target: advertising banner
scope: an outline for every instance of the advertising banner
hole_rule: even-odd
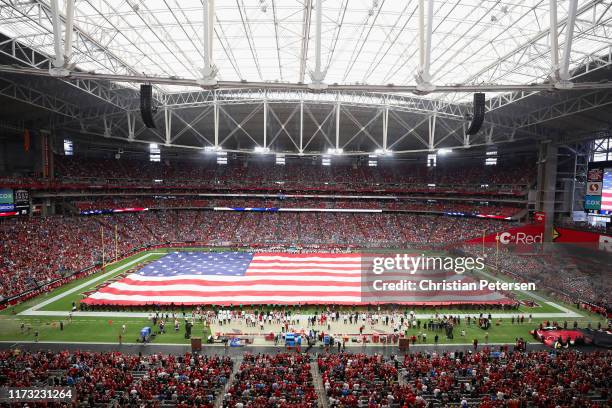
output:
[[[508,229],[504,231],[478,238],[472,239],[465,242],[470,243],[496,243],[499,239],[499,243],[503,245],[512,244],[531,244],[543,242],[544,224],[530,224],[522,226]]]
[[[586,195],[585,198],[585,202],[584,206],[585,210],[600,210],[601,208],[601,195]]]
[[[476,238],[466,241],[466,243],[494,243],[498,241],[500,245],[543,243],[544,224],[530,224],[519,227],[512,228],[493,234],[485,235],[484,237]],[[612,236],[607,235],[594,232],[573,230],[573,229],[555,227],[553,234],[553,243],[589,244],[597,245],[597,249],[612,252]]]
[[[593,196],[601,195],[603,183],[601,182],[588,182],[587,185],[587,195],[595,195]]]

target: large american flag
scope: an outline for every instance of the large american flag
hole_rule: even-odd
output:
[[[363,264],[362,255],[358,253],[344,254],[320,253],[305,254],[226,252],[174,252],[148,264],[136,272],[103,287],[82,301],[87,304],[138,305],[163,305],[174,304],[194,305],[203,304],[226,305],[275,304],[350,304],[392,303],[421,304],[479,303],[503,303],[509,300],[499,293],[488,291],[464,292],[451,291],[403,293],[372,293],[369,289],[372,276],[362,274]],[[419,271],[419,273],[401,277],[417,281],[424,278],[436,280],[470,279],[466,277],[441,271]]]

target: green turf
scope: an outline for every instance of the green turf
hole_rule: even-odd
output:
[[[48,317],[18,317],[0,316],[0,341],[35,341],[35,331],[39,332],[38,341],[67,342],[95,342],[118,343],[123,324],[126,324],[126,333],[122,335],[124,342],[137,342],[141,328],[151,325],[147,318],[102,318],[74,317],[71,322],[68,318]],[[179,320],[181,324],[179,332],[175,332],[171,324],[166,324],[166,333],[157,336],[152,343],[188,344],[189,340],[184,339],[184,321],[179,315]],[[210,334],[210,329],[197,321],[192,330],[192,336],[199,336],[205,338]],[[60,331],[60,321],[64,321],[64,329]],[[22,323],[26,324],[24,330],[20,329]]]
[[[138,337],[141,328],[151,325],[146,318],[101,318],[75,317],[70,322],[68,318],[46,317],[17,317],[1,316],[0,321],[0,341],[35,341],[34,331],[39,331],[38,341],[69,342],[93,342],[118,343],[122,324],[126,325],[126,332],[123,336],[123,342],[135,342]],[[529,331],[536,327],[543,320],[535,318],[531,325],[526,320],[524,324],[511,324],[509,319],[503,319],[497,326],[497,320],[489,330],[485,331],[474,325],[467,326],[465,322],[454,330],[454,339],[445,339],[443,332],[438,332],[440,339],[440,343],[450,344],[457,343],[471,343],[474,338],[478,339],[480,343],[484,343],[488,332],[488,341],[492,343],[512,343],[518,337],[529,339]],[[184,339],[184,321],[180,317],[181,326],[179,332],[175,332],[173,328],[167,326],[167,333],[157,336],[152,343],[189,344],[189,340]],[[192,336],[201,336],[205,339],[210,333],[210,329],[197,321],[192,331]],[[435,333],[427,330],[428,342],[433,344]],[[584,318],[578,319],[581,327],[586,327],[588,320]],[[409,330],[409,335],[416,335],[424,330]],[[64,321],[64,331],[60,330],[59,320]],[[466,330],[466,335],[462,338],[461,333],[462,328]],[[598,320],[594,319],[590,322],[596,327]],[[21,323],[25,323],[25,330],[21,331]]]
[[[107,279],[96,281],[87,286],[56,301],[40,309],[40,310],[53,311],[64,311],[71,310],[72,304],[74,302],[78,303],[83,297],[82,293],[92,290],[97,286],[114,277],[143,262],[147,262],[154,261],[166,255],[164,254],[156,254],[156,250],[145,254],[140,254],[114,264],[105,267],[104,270],[89,279],[92,280],[105,273],[109,273],[116,269],[114,273],[110,274]],[[70,287],[63,291],[58,293],[53,292],[49,295],[51,297],[64,292],[67,290],[84,283],[87,280],[78,280],[70,285]],[[131,265],[125,265],[130,262],[140,258],[145,256],[147,257],[138,263]]]
[[[49,317],[17,316],[15,315],[51,297],[65,292],[77,286],[90,281],[112,270],[117,269],[109,278],[130,268],[127,264],[149,253],[148,261],[160,258],[165,253],[180,250],[209,250],[204,248],[171,248],[147,251],[132,255],[128,258],[107,266],[105,270],[88,277],[77,280],[19,305],[0,312],[0,341],[34,341],[34,332],[39,331],[39,341],[70,342],[118,342],[122,324],[126,324],[127,331],[123,336],[123,342],[135,342],[141,328],[150,324],[146,318],[74,317],[70,323],[69,318]],[[499,326],[495,324],[488,330],[488,342],[513,342],[516,337],[528,338],[530,330],[537,326],[541,320],[534,319],[532,324],[512,325],[510,318],[519,314],[542,313],[557,313],[562,311],[553,306],[535,299],[539,306],[534,308],[522,306],[519,310],[506,311],[509,317],[502,320]],[[455,329],[455,338],[451,340],[445,339],[440,332],[441,343],[469,343],[477,337],[482,344],[485,340],[485,331],[473,326],[468,327],[462,326]],[[73,302],[82,299],[81,293],[92,289],[103,281],[98,281],[87,285],[83,288],[40,309],[48,311],[69,311]],[[183,320],[179,319],[181,323],[181,330],[176,334],[169,323],[167,333],[157,337],[153,343],[187,344],[188,340],[184,339]],[[600,322],[605,323],[600,316],[579,310],[584,317],[576,319],[583,328],[590,322],[595,326]],[[489,310],[477,311],[463,311],[456,309],[439,308],[435,310],[438,314],[467,314],[474,316],[482,312],[488,314]],[[208,329],[198,322],[192,332],[194,336],[210,334]],[[549,298],[538,290],[537,294],[576,312],[576,307]],[[312,306],[299,308],[300,313],[310,313],[324,309]],[[433,314],[434,309],[415,309],[416,313]],[[518,298],[530,298],[530,294],[516,293]],[[428,342],[432,344],[434,334],[428,331]],[[496,279],[508,281],[507,277],[496,274]],[[59,329],[59,320],[64,320],[64,331]],[[466,328],[466,337],[460,336],[461,328]],[[21,330],[21,323],[26,325],[26,330]],[[491,310],[490,313],[502,313],[502,311]],[[409,331],[410,336],[419,331]],[[219,251],[229,248],[214,248]]]
[[[12,307],[6,309],[0,312],[0,315],[19,313],[37,304],[46,300],[51,297],[56,296],[88,281],[92,280],[117,267],[123,266],[129,262],[142,256],[145,253],[139,253],[112,264],[105,267],[104,271],[100,271],[92,275],[73,281],[51,291]],[[71,306],[73,300],[79,300],[83,297],[78,293],[72,294],[49,305],[41,310],[46,310],[63,311],[70,310]],[[125,268],[117,271],[113,276],[122,272]],[[96,282],[89,287],[96,286]],[[158,257],[164,256],[160,254]],[[86,287],[83,291],[87,291]],[[153,259],[152,257],[148,259]]]

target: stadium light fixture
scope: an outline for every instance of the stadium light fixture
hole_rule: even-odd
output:
[[[392,154],[392,150],[386,149],[376,149],[374,152],[375,155],[380,156],[390,155]]]
[[[438,155],[446,155],[452,153],[452,149],[448,148],[442,148],[438,150]]]
[[[63,143],[64,149],[64,155],[67,156],[72,156],[73,154],[73,144],[72,140],[68,139],[64,139]]]
[[[378,161],[378,155],[376,154],[371,154],[369,155],[368,156],[368,167],[377,167]]]
[[[485,165],[488,166],[492,166],[497,165],[497,150],[491,150],[486,152]]]
[[[205,146],[204,148],[204,152],[207,153],[211,153],[218,152],[222,150],[220,146]]]
[[[437,163],[437,158],[436,154],[428,154],[427,157],[427,167],[436,167]]]
[[[149,146],[150,151],[149,158],[151,162],[160,162],[161,160],[161,151],[158,144],[156,143],[150,143]]]
[[[221,151],[217,151],[217,164],[221,165],[225,165],[228,163],[228,159],[227,152]]]
[[[260,154],[265,154],[270,153],[270,149],[267,147],[257,146],[254,148],[254,152]]]
[[[330,155],[342,155],[343,153],[343,149],[341,148],[329,148],[327,152]]]

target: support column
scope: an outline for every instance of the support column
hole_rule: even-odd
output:
[[[570,1],[566,26],[566,32],[564,46],[563,57],[560,63],[559,70],[559,78],[555,83],[555,88],[565,90],[573,88],[573,84],[570,79],[569,68],[572,44],[574,35],[574,29],[577,12],[577,0],[570,0]]]
[[[171,144],[171,129],[172,115],[172,111],[166,107],[164,109],[165,129],[164,127],[165,135],[165,142],[166,146],[170,146]]]
[[[60,18],[59,4],[59,0],[51,0],[52,18],[54,41],[54,51],[55,53],[53,61],[53,68],[60,68],[64,66],[64,52],[61,41],[62,41],[62,26]]]
[[[214,20],[215,16],[214,9],[214,0],[203,0],[203,42],[204,66],[202,70],[202,78],[198,79],[198,84],[202,86],[212,86],[217,84],[216,73],[217,75],[217,69],[213,62],[213,48],[214,26]]]
[[[135,136],[135,119],[136,121],[135,113],[127,110],[126,115],[127,113],[128,134],[128,138],[130,141],[134,140]]]
[[[463,146],[465,147],[469,147],[470,145],[470,135],[466,133],[465,123],[463,126]]]
[[[312,89],[322,90],[327,88],[327,84],[323,82],[326,74],[321,67],[321,53],[322,31],[322,4],[323,0],[317,0],[316,7],[315,36],[315,68],[311,75],[312,82],[307,86]]]
[[[299,135],[299,153],[302,154],[303,152],[303,140],[304,110],[304,102],[302,98],[300,101],[300,114]]]
[[[558,39],[558,35],[557,8],[557,0],[549,0],[550,34],[551,65],[551,76],[557,80],[559,76],[559,55]]]
[[[429,149],[431,152],[434,148],[435,139],[436,119],[436,114],[434,111],[433,115],[429,116],[429,130],[428,139]]]
[[[337,151],[339,149],[340,129],[340,119],[341,105],[339,101],[336,104],[336,116],[335,118],[336,122],[335,143],[335,147]]]
[[[563,59],[563,63],[561,67],[560,78],[564,81],[569,81],[569,71],[570,57],[572,45],[574,34],[574,30],[577,12],[577,6],[578,0],[570,0],[566,28],[566,33],[564,46]]]
[[[217,97],[217,92],[215,89],[214,94],[213,114],[214,118],[213,117],[214,124],[214,145],[217,150],[219,147],[219,105]]]
[[[552,237],[555,215],[557,168],[557,159],[558,147],[549,141],[541,143],[539,151],[537,187],[537,195],[536,210],[542,211],[546,214],[546,218],[544,234],[544,242],[552,242]]]
[[[267,96],[265,96],[263,102],[263,145],[264,149],[267,148],[267,136],[268,116],[268,105]]]
[[[432,40],[433,22],[433,0],[427,0],[427,25],[425,21],[425,0],[419,0],[418,9],[419,57],[419,65],[416,77],[417,89],[421,94],[426,94],[434,90],[435,86],[431,83],[430,66]]]
[[[383,141],[382,145],[383,147],[383,152],[385,155],[387,151],[388,139],[388,117],[389,109],[388,104],[385,104],[383,112]]]
[[[66,64],[71,59],[72,49],[73,28],[74,20],[74,0],[66,0],[66,23],[65,27],[64,50],[64,57]]]

